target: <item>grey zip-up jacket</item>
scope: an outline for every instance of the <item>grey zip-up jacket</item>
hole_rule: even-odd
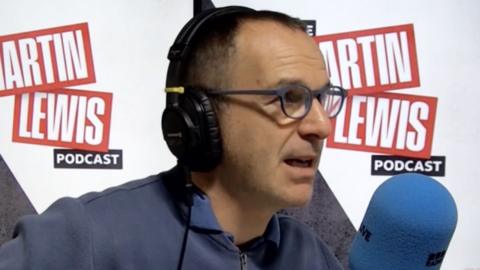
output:
[[[13,239],[0,247],[0,270],[129,270],[136,269],[143,270],[176,269],[179,261],[186,224],[187,206],[183,203],[184,197],[180,177],[180,170],[176,167],[170,171],[141,180],[134,181],[99,193],[89,193],[77,199],[63,198],[54,203],[42,215],[32,215],[23,217],[16,226]],[[290,217],[275,214],[270,221],[264,234],[260,237],[254,239],[240,249],[234,244],[232,236],[222,231],[217,222],[207,197],[199,192],[194,195],[188,240],[186,244],[182,269],[224,269],[228,270],[237,269],[334,270],[343,269],[337,260],[322,241],[306,226]]]

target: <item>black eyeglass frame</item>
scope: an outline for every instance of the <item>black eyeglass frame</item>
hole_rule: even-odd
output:
[[[206,92],[207,96],[235,95],[267,95],[276,96],[280,99],[281,105],[282,110],[285,115],[290,118],[299,120],[304,118],[309,112],[311,108],[313,101],[314,96],[321,104],[323,106],[321,99],[322,94],[337,95],[341,97],[339,108],[335,114],[328,117],[331,119],[335,118],[338,115],[342,108],[347,95],[347,91],[340,86],[336,86],[329,83],[317,90],[311,90],[307,87],[303,85],[299,84],[293,84],[282,86],[278,88],[274,89],[260,89],[230,90],[211,90]],[[306,94],[305,104],[305,110],[303,114],[299,116],[292,116],[287,113],[285,107],[285,94],[293,87],[298,87],[304,90]]]

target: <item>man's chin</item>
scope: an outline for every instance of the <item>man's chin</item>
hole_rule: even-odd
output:
[[[307,190],[302,190],[292,194],[292,193],[284,197],[284,207],[282,208],[298,208],[305,207],[310,201],[312,197],[312,189],[310,188]]]
[[[309,201],[310,203],[310,198],[306,200],[299,200],[292,203],[290,205],[288,208],[302,208],[308,205]]]

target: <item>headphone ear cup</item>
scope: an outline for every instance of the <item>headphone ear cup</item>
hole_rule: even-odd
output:
[[[162,117],[162,129],[164,137],[171,152],[176,156],[178,160],[186,165],[193,171],[209,171],[215,168],[220,161],[222,153],[222,145],[220,131],[215,111],[209,99],[203,91],[187,89],[184,94],[178,96],[178,104],[174,106],[167,106]]]
[[[213,104],[204,91],[192,89],[189,93],[198,105],[199,110],[197,110],[199,116],[200,138],[201,145],[197,148],[200,152],[198,157],[194,165],[191,169],[195,168],[200,171],[208,171],[213,169],[220,163],[222,152],[222,146],[221,133],[216,114]]]
[[[185,158],[191,150],[189,150],[193,145],[198,144],[198,138],[194,132],[195,128],[195,125],[188,114],[180,107],[176,106],[168,106],[164,111],[162,117],[162,130],[164,138],[171,152],[180,160],[184,160]]]

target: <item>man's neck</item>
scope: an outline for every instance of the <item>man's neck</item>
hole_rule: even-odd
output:
[[[214,175],[210,173],[192,173],[192,182],[208,196],[213,211],[222,230],[233,235],[235,244],[238,246],[247,242],[257,237],[262,235],[265,231],[269,221],[275,211],[270,209],[266,209],[256,204],[247,198],[239,198],[239,196],[234,196],[218,179],[214,179]]]

